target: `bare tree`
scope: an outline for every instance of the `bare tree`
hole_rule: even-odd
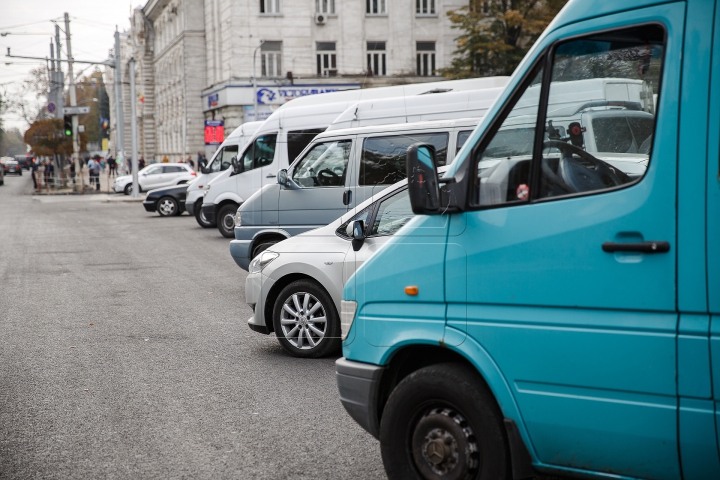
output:
[[[31,69],[27,78],[25,78],[16,89],[4,92],[3,96],[6,103],[7,110],[18,115],[30,126],[37,118],[40,111],[46,103],[49,89],[49,80],[47,68],[44,66]]]

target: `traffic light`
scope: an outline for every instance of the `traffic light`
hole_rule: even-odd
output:
[[[73,134],[72,120],[72,116],[68,115],[64,115],[64,130],[65,136],[72,136]]]

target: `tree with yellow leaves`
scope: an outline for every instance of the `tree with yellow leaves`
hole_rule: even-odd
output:
[[[499,75],[510,75],[535,41],[568,0],[492,0],[488,1],[470,0],[470,5],[447,12],[453,27],[463,33],[456,38],[457,46],[450,67],[440,70],[441,74],[449,78],[466,78]]]

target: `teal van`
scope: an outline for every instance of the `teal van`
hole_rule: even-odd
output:
[[[441,179],[437,179],[433,147],[416,143],[407,152],[410,197],[416,216],[352,276],[344,288],[341,315],[344,357],[335,363],[340,396],[348,413],[380,442],[383,464],[390,479],[520,479],[543,473],[582,478],[720,479],[720,4],[715,0],[571,0],[538,40]],[[362,235],[364,224],[352,230]]]

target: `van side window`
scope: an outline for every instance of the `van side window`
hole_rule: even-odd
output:
[[[302,188],[329,187],[339,187],[344,186],[352,143],[350,139],[320,143],[311,148],[300,162],[295,167],[291,179]]]
[[[645,175],[649,162],[659,94],[663,51],[664,32],[661,27],[652,25],[608,33],[562,43],[555,50],[545,123],[546,139],[543,145],[539,198],[545,198],[611,189],[637,181]]]
[[[527,201],[529,197],[530,171],[543,70],[540,63],[530,75],[531,80],[498,129],[482,149],[478,150],[475,157],[475,163],[477,175],[473,198],[473,204],[481,206],[485,206]]]
[[[380,203],[378,211],[375,217],[370,235],[393,235],[414,216],[410,202],[408,190],[404,190],[390,197],[385,199]]]
[[[456,145],[456,155],[462,148],[472,133],[472,130],[468,130],[466,131],[462,131],[458,132],[457,140]]]
[[[325,131],[324,127],[323,128],[310,129],[291,131],[287,133],[287,143],[288,163],[292,164],[295,159],[300,155],[307,145],[313,140],[315,136]]]
[[[243,167],[242,171],[246,171],[272,164],[274,157],[276,144],[277,134],[269,134],[257,137],[252,144],[244,152],[241,161]]]
[[[229,145],[229,146],[223,147],[222,151],[218,153],[213,161],[210,166],[211,173],[223,171],[230,167],[231,163],[231,158],[238,155],[238,145]]]
[[[447,156],[447,148],[449,135],[445,133],[432,133],[430,134],[416,134],[366,138],[364,142],[361,160],[359,180],[359,186],[389,185],[406,178],[406,155],[408,147],[419,142],[431,145],[435,147],[437,161],[439,165],[445,165]]]

